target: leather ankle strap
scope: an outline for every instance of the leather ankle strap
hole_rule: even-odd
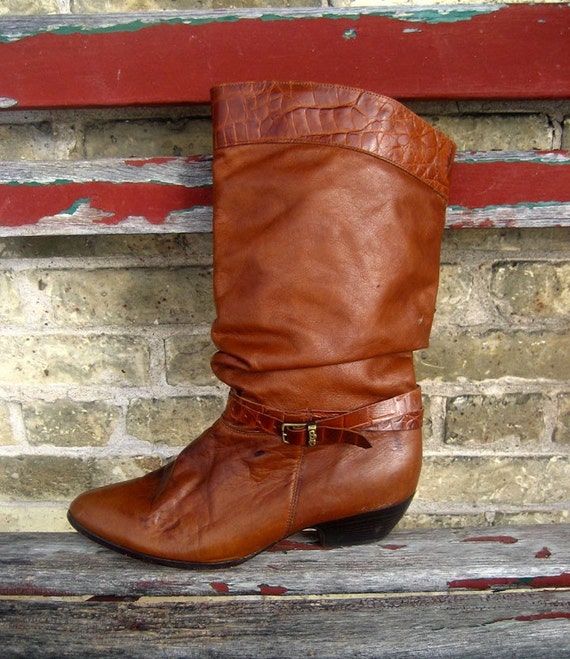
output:
[[[316,413],[314,418],[307,419],[307,414],[288,414],[245,399],[232,390],[223,417],[229,423],[279,436],[284,443],[299,446],[311,446],[347,443],[364,448],[370,448],[369,436],[365,436],[361,431],[373,432],[410,430],[420,428],[422,423],[422,404],[420,387],[410,392],[354,410],[342,413]]]

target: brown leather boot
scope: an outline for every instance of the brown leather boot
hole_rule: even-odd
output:
[[[412,351],[427,346],[433,316],[438,280],[440,245],[454,144],[395,100],[357,89],[324,84],[263,82],[225,85],[213,89],[215,143],[214,166],[214,276],[217,317],[211,333],[218,350],[211,363],[215,374],[232,388],[224,415],[171,463],[147,476],[85,493],[72,502],[68,518],[76,529],[103,545],[138,558],[185,567],[236,565],[296,531],[315,527],[323,545],[368,542],[384,537],[402,516],[416,489],[421,463],[421,397],[413,372]]]

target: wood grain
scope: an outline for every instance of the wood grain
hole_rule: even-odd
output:
[[[185,571],[135,561],[106,550],[75,534],[0,534],[0,593],[5,595],[144,596],[206,596],[219,594],[237,596],[277,594],[291,596],[379,593],[475,591],[556,587],[570,588],[570,558],[569,527],[565,525],[545,525],[534,527],[511,527],[487,529],[394,531],[385,542],[339,549],[320,549],[302,539],[282,543],[235,568]]]
[[[246,9],[242,10],[154,12],[81,16],[4,17],[0,22],[1,108],[94,107],[208,102],[211,85],[246,78],[253,80],[278,79],[312,80],[357,86],[401,99],[482,98],[567,98],[570,81],[570,8],[565,4],[511,5],[451,7]]]
[[[3,656],[18,657],[167,657],[239,657],[268,658],[313,656],[318,657],[415,657],[427,659],[489,657],[497,658],[530,657],[534,659],[562,659],[569,656],[568,640],[570,592],[503,593],[488,595],[427,595],[396,597],[315,598],[310,600],[274,599],[227,599],[200,601],[180,599],[169,602],[138,601],[132,602],[0,601],[0,632]]]
[[[0,655],[8,657],[204,657],[417,657],[434,658],[481,657],[550,659],[569,657],[568,632],[570,621],[570,549],[568,525],[449,530],[396,531],[382,543],[321,551],[302,535],[283,542],[241,566],[220,570],[183,571],[139,562],[107,551],[74,534],[0,534]]]

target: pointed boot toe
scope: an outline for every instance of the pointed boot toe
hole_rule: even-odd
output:
[[[455,146],[449,139],[397,101],[375,93],[333,84],[268,81],[219,85],[212,90],[214,136],[213,181],[214,290],[216,314],[211,333],[217,351],[210,362],[215,375],[231,389],[223,416],[167,467],[142,478],[90,492],[74,500],[69,515],[73,527],[102,544],[135,557],[183,567],[235,565],[304,527],[316,529],[323,544],[372,542],[386,535],[402,516],[415,491],[421,467],[422,402],[413,367],[413,351],[428,347],[439,278],[439,256]]]

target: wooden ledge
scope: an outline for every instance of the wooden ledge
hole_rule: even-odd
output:
[[[281,543],[240,566],[219,570],[185,571],[143,563],[114,554],[74,534],[0,534],[0,632],[4,656],[175,657],[302,657],[455,657],[567,657],[570,610],[570,549],[568,525],[541,526],[446,530],[395,531],[385,541],[356,547],[320,549],[300,535]]]

